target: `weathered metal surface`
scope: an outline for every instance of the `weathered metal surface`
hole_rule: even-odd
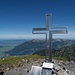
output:
[[[49,60],[47,61],[52,62],[52,34],[64,34],[68,32],[67,29],[67,27],[65,26],[55,26],[55,27],[51,25],[53,24],[49,24],[50,22],[49,23],[49,18],[53,16],[52,15],[51,13],[47,14],[46,15],[46,27],[42,28],[33,28],[32,31],[33,34],[45,34],[46,36],[46,40],[48,44],[48,49],[49,53],[48,51],[49,55],[48,53],[49,59]]]

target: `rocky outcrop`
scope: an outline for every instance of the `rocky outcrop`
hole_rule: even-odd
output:
[[[42,63],[45,61],[43,59],[39,59],[36,61],[34,62],[31,58],[29,61],[31,62],[26,62],[29,60],[22,59],[21,61],[17,63],[18,65],[19,66],[15,66],[14,62],[13,65],[15,67],[11,68],[8,67],[4,69],[5,73],[5,75],[29,75],[30,74],[31,66],[33,65],[38,66],[42,66]],[[66,61],[53,60],[54,64],[54,68],[52,70],[52,75],[75,75],[75,62],[71,61],[72,62]]]
[[[53,71],[53,75],[75,75],[75,63],[74,62],[62,61],[55,61]],[[71,70],[71,68],[72,68],[72,69]]]

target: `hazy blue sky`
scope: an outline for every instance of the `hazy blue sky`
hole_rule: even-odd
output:
[[[66,38],[70,38],[74,39],[75,37],[75,0],[0,0],[0,38],[20,38],[18,39],[25,38],[39,38],[40,36],[41,39],[42,35],[41,38],[40,35],[32,35],[31,30],[32,32],[32,28],[41,27],[45,27],[46,23],[45,14],[47,13],[51,13],[53,14],[52,19],[52,24],[54,24],[60,26],[68,26],[69,33],[66,35],[54,35],[54,37],[59,38],[57,37],[61,38],[59,37]]]

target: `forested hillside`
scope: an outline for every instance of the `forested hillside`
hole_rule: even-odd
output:
[[[69,61],[73,61],[71,60],[75,61],[75,44],[72,45],[60,48],[59,50],[54,50],[53,48],[52,53],[53,57],[58,57],[59,59],[64,58],[62,59],[67,59]],[[43,56],[44,56],[46,51],[44,50],[40,50],[42,51],[38,51],[34,53],[33,54],[33,55],[36,54]]]
[[[33,54],[35,52],[42,50],[46,50],[47,48],[46,49],[47,44],[45,40],[31,40],[27,41],[17,46],[13,49],[9,51],[8,51],[4,54],[7,54],[11,56],[24,55]],[[58,50],[63,47],[66,46],[68,46],[75,43],[75,41],[71,40],[55,39],[53,39],[53,46],[52,44],[53,48],[53,49]]]

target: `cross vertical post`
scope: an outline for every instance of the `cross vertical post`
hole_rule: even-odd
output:
[[[52,34],[49,30],[49,60],[47,61],[52,62]]]
[[[67,27],[65,26],[54,26],[54,27],[50,24],[49,23],[49,18],[53,16],[52,15],[51,13],[47,14],[46,15],[46,27],[42,28],[33,28],[32,31],[33,34],[45,34],[46,35],[46,39],[48,43],[48,52],[49,50],[48,54],[49,52],[48,57],[48,62],[52,62],[52,34],[63,34],[67,33]]]

